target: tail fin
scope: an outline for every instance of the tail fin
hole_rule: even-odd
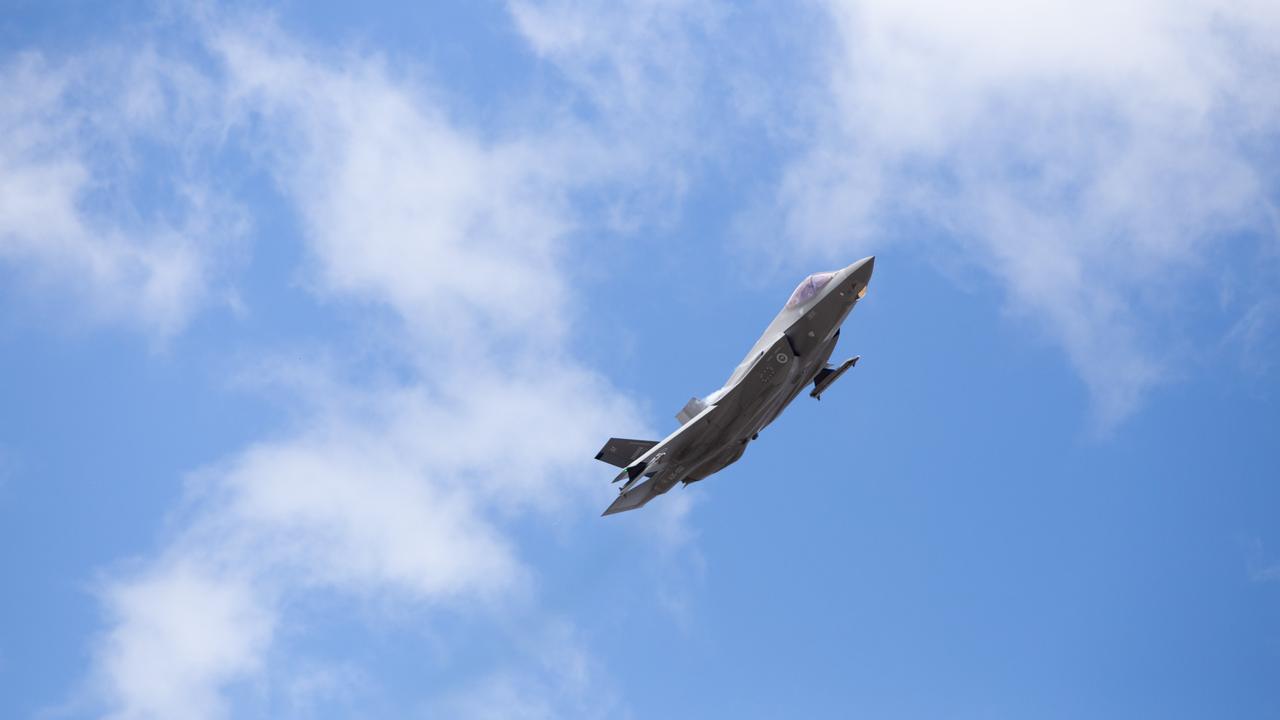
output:
[[[690,399],[682,409],[675,417],[680,424],[683,425],[704,410],[707,406],[705,402],[695,397]]]
[[[657,444],[657,441],[624,439],[620,438],[611,438],[594,458],[621,468],[625,468],[635,460]]]

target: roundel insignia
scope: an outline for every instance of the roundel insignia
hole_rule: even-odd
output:
[[[789,360],[789,356],[785,353],[780,352],[776,355],[776,359],[778,363],[782,364],[786,364]]]

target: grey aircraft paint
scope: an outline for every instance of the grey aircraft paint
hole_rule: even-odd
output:
[[[838,340],[843,321],[866,292],[875,262],[871,256],[835,272],[813,274],[802,282],[722,388],[703,399],[692,398],[676,416],[682,425],[662,441],[611,438],[595,458],[622,468],[614,482],[623,481],[618,498],[602,513],[606,515],[636,509],[681,482],[687,484],[701,480],[738,460],[748,444],[811,382],[814,386],[809,396],[817,398],[857,362],[856,355],[835,368],[827,364]]]

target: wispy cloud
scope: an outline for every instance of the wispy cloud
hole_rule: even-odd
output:
[[[195,473],[162,549],[106,576],[100,587],[110,621],[95,651],[92,690],[113,717],[218,717],[236,714],[233,691],[262,678],[289,677],[289,660],[278,639],[292,632],[284,609],[299,596],[319,592],[419,609],[444,606],[473,612],[530,602],[530,573],[511,537],[513,518],[593,517],[608,493],[590,459],[605,429],[643,426],[629,400],[562,349],[573,311],[562,259],[575,215],[569,196],[582,182],[582,153],[555,130],[508,137],[483,137],[455,123],[426,86],[393,72],[376,54],[327,54],[295,41],[271,24],[209,23],[205,40],[216,67],[203,76],[205,112],[265,151],[255,152],[301,221],[311,292],[327,301],[377,307],[391,315],[399,331],[383,350],[397,371],[374,381],[344,382],[315,364],[278,365],[271,373],[285,380],[313,415],[293,429]],[[532,695],[549,692],[548,707],[557,707],[580,679],[523,681],[513,668],[496,680],[522,708],[539,707]],[[565,642],[566,654],[586,652],[575,642]]]
[[[144,49],[119,51],[114,62],[137,73],[119,104],[78,92],[88,59],[53,68],[34,55],[7,65],[0,86],[34,101],[0,112],[0,257],[39,286],[79,288],[80,306],[161,337],[176,332],[217,295],[226,239],[243,231],[234,201],[218,197],[201,167],[227,144],[245,143],[300,223],[307,289],[319,302],[374,310],[396,329],[377,348],[389,370],[355,381],[316,362],[278,364],[271,373],[307,418],[194,473],[159,551],[109,572],[99,587],[108,622],[94,650],[95,701],[116,717],[216,717],[237,714],[235,688],[282,677],[303,696],[344,681],[287,652],[297,598],[316,593],[411,608],[484,612],[534,600],[536,578],[513,534],[525,518],[546,524],[598,510],[608,492],[589,460],[606,429],[644,426],[628,399],[568,349],[575,299],[567,267],[573,231],[586,221],[574,194],[614,182],[637,208],[682,197],[689,167],[713,144],[722,118],[706,109],[708,93],[747,122],[783,126],[784,98],[822,98],[815,137],[788,168],[780,190],[781,229],[791,246],[821,256],[914,241],[887,233],[893,218],[924,218],[945,245],[1005,283],[1012,311],[1042,323],[1092,388],[1102,424],[1118,422],[1171,370],[1157,348],[1171,331],[1160,323],[1207,273],[1205,258],[1233,231],[1267,232],[1268,174],[1249,149],[1276,130],[1275,66],[1275,18],[1266,5],[1094,8],[1087,22],[1076,4],[975,5],[962,12],[906,3],[832,4],[835,43],[819,90],[753,86],[745,65],[730,71],[709,49],[732,23],[731,12],[657,1],[623,9],[601,4],[514,2],[513,22],[534,53],[562,73],[587,112],[550,113],[527,126],[482,132],[456,120],[442,94],[378,53],[316,49],[257,17],[242,23],[204,16],[199,42],[207,64]],[[546,619],[546,648],[430,703],[458,715],[588,715],[582,696],[605,676],[572,628]],[[184,168],[174,213],[140,212],[125,193],[99,205],[94,174],[142,131],[180,159],[195,144],[203,161]],[[674,498],[649,514],[654,534],[679,545],[689,503]],[[327,350],[338,367],[362,353],[349,336]]]
[[[1276,347],[1280,340],[1280,332],[1276,332],[1280,324],[1280,297],[1265,297],[1256,301],[1240,314],[1224,338],[1227,345],[1237,351],[1245,370],[1257,376],[1263,376],[1274,370],[1277,356]]]
[[[226,708],[220,692],[225,684],[259,668],[273,631],[274,615],[248,580],[214,572],[179,554],[153,566],[128,582],[113,584],[104,595],[112,626],[97,649],[97,689],[109,699],[112,717],[128,718],[177,717],[208,718],[225,716]]]
[[[563,622],[549,621],[529,633],[513,651],[518,659],[532,658],[532,662],[513,663],[496,669],[466,686],[452,690],[428,703],[429,715],[467,720],[550,720],[554,718],[617,718],[630,716],[599,664],[584,647],[571,625]]]
[[[1260,537],[1241,538],[1245,553],[1246,566],[1250,580],[1259,583],[1266,583],[1280,581],[1280,563],[1276,563],[1267,557],[1266,548]]]
[[[93,54],[55,65],[36,54],[19,55],[0,68],[0,88],[6,97],[22,99],[0,106],[0,267],[7,265],[25,291],[66,320],[132,326],[161,341],[184,327],[195,311],[210,301],[220,260],[245,230],[237,209],[179,160],[163,185],[168,204],[163,213],[154,209],[154,201],[129,184],[137,178],[131,170],[135,146],[160,126],[176,132],[189,131],[194,118],[169,98],[195,95],[190,78],[171,71],[154,52],[145,49],[131,55]]]
[[[1251,572],[1251,577],[1254,581],[1261,582],[1267,582],[1280,581],[1280,565],[1273,565],[1273,566],[1257,569]]]
[[[1215,268],[1222,246],[1251,236],[1272,245],[1276,177],[1266,153],[1280,130],[1280,100],[1276,100],[1279,13],[1268,3],[1168,3],[984,2],[951,7],[929,2],[868,2],[829,2],[834,31],[825,86],[829,99],[816,116],[817,135],[805,155],[789,166],[780,194],[789,246],[824,255],[857,247],[855,254],[892,246],[945,255],[1003,282],[1011,312],[1039,324],[1061,346],[1092,392],[1100,426],[1109,427],[1136,409],[1144,393],[1174,373],[1164,348],[1186,343],[1172,317],[1214,294],[1194,291],[1224,281]],[[901,227],[913,227],[930,239],[901,236]]]
[[[734,163],[746,143],[757,151],[763,127],[767,136],[790,122],[791,114],[777,111],[796,99],[786,94],[789,72],[762,72],[761,62],[769,49],[771,69],[791,69],[791,55],[785,45],[798,16],[809,16],[809,11],[769,4],[645,0],[629,3],[578,2],[571,0],[511,0],[508,4],[515,26],[536,56],[555,69],[566,82],[566,97],[555,97],[556,110],[573,109],[587,141],[590,161],[574,171],[596,174],[602,172],[644,179],[610,199],[615,205],[613,229],[626,233],[637,229],[669,226],[680,219],[686,195],[708,169]],[[738,178],[750,190],[752,178]]]

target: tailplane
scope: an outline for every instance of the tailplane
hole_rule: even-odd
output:
[[[642,483],[620,494],[610,506],[603,512],[604,516],[635,509],[641,507],[658,494],[654,492],[654,478],[649,478]]]
[[[611,438],[594,458],[621,468],[627,468],[631,463],[657,444],[657,441],[616,438]]]

